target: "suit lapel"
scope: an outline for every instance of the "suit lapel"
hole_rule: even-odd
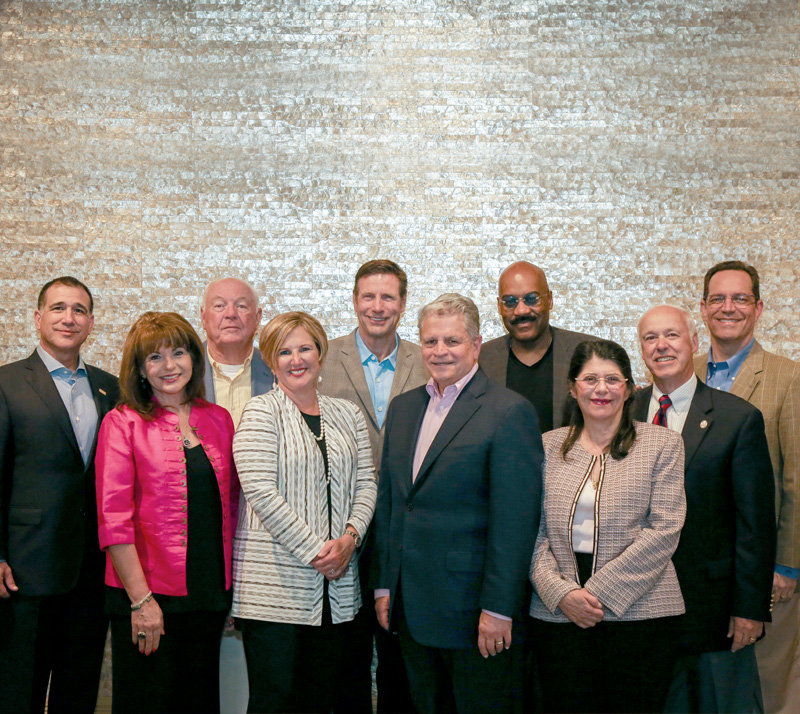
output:
[[[682,432],[685,450],[685,469],[687,473],[693,458],[714,420],[713,411],[713,405],[711,396],[712,390],[698,380],[696,389]]]
[[[684,440],[685,456],[685,467],[687,471],[693,457],[708,432],[713,420],[713,407],[710,390],[699,379],[681,434]],[[633,418],[640,421],[646,422],[653,389],[651,385],[639,391],[635,398],[633,413]]]
[[[479,371],[464,389],[454,403],[429,448],[412,487],[411,492],[418,490],[427,477],[433,464],[445,448],[480,408],[479,397],[484,394],[486,385],[486,377]],[[421,427],[422,418],[418,423]],[[416,434],[420,433],[418,428]]]
[[[748,401],[759,384],[763,375],[763,367],[764,353],[760,345],[756,342],[745,360],[742,364],[729,392]]]
[[[110,398],[106,391],[97,386],[98,378],[94,367],[86,365],[88,379],[97,411],[97,423],[88,461],[87,466],[93,463],[99,432],[100,426],[104,417],[107,413],[114,405],[111,403]]]
[[[562,341],[557,328],[551,328],[553,344],[553,423],[556,425],[562,424],[562,417],[567,391],[561,386],[566,384],[568,378],[570,359],[570,345],[566,344]]]
[[[389,404],[399,394],[403,393],[405,385],[410,375],[413,364],[413,353],[401,339],[398,348],[397,357],[390,395]]]
[[[76,438],[65,406],[50,374],[36,352],[28,358],[26,366],[28,370],[27,378],[32,389],[44,403],[63,433],[63,434],[80,459],[80,449]]]
[[[408,394],[414,394],[414,401],[407,409],[409,418],[403,421],[396,421],[392,429],[392,440],[397,439],[400,446],[396,453],[402,454],[403,462],[399,470],[399,485],[404,496],[408,495],[412,487],[412,480],[413,464],[417,441],[428,403],[430,398],[426,390],[423,388]]]
[[[204,382],[206,394],[205,398],[212,403],[216,403],[214,382],[213,377],[213,370],[208,353],[207,343],[203,342],[204,351],[205,365],[204,378]]]
[[[644,388],[634,396],[633,418],[642,422],[647,422],[647,416],[648,408],[652,394],[653,385],[651,385]]]
[[[353,386],[361,403],[360,406],[363,412],[367,414],[371,420],[374,428],[378,429],[374,407],[364,372],[364,367],[360,359],[355,338],[355,331],[341,348],[341,358],[345,374]]]
[[[274,380],[273,373],[263,359],[258,349],[254,347],[251,362],[251,397],[267,393],[273,388]]]

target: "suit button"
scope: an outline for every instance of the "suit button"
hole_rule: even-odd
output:
[[[408,511],[412,511],[413,509],[413,503],[408,503],[407,505],[407,509]]]

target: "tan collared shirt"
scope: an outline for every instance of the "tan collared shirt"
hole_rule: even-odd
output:
[[[209,353],[209,361],[212,367],[212,372],[216,403],[228,410],[232,417],[234,425],[238,424],[245,406],[252,396],[251,367],[253,350],[242,365],[231,376],[231,366],[218,363]]]

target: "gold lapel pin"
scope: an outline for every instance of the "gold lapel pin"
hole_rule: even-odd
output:
[[[704,419],[700,423],[700,428],[703,429],[707,428],[708,424],[708,421]]]
[[[106,391],[101,388],[98,388],[98,390],[102,395],[107,396],[107,395]]]

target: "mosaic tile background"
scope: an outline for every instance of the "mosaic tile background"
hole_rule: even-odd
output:
[[[349,294],[354,269],[367,258],[390,256],[406,267],[412,287],[402,335],[413,338],[416,308],[447,289],[475,297],[484,316],[486,338],[502,333],[493,303],[499,270],[515,259],[528,258],[545,268],[557,297],[553,323],[614,338],[635,351],[635,322],[643,310],[666,295],[696,307],[703,271],[719,259],[738,258],[753,262],[762,273],[766,306],[758,334],[769,348],[800,359],[798,203],[800,196],[800,25],[797,0],[734,1],[416,0],[271,1],[0,0],[0,278],[1,362],[18,359],[32,350],[34,298],[41,283],[60,273],[74,273],[97,291],[97,329],[85,353],[92,361],[116,371],[126,327],[145,309],[175,309],[197,320],[201,289],[210,278],[235,273],[254,282],[268,315],[301,307],[319,316],[335,337],[353,325]]]
[[[503,266],[526,258],[544,267],[556,296],[553,323],[617,339],[636,353],[635,324],[643,310],[666,297],[696,308],[705,269],[721,259],[752,261],[761,273],[766,303],[758,335],[769,349],[800,359],[800,218],[800,21],[797,0],[732,1],[474,0],[206,1],[0,0],[0,322],[0,364],[27,355],[36,341],[32,318],[38,287],[57,274],[74,273],[95,290],[97,328],[85,351],[87,359],[115,372],[128,325],[145,309],[177,309],[198,324],[199,301],[205,282],[231,273],[254,283],[268,316],[290,309],[305,309],[321,318],[333,337],[352,329],[351,279],[364,260],[389,256],[405,266],[410,278],[409,308],[401,332],[413,340],[416,309],[440,293],[451,289],[473,296],[481,309],[487,339],[503,332],[494,305],[496,280]]]

